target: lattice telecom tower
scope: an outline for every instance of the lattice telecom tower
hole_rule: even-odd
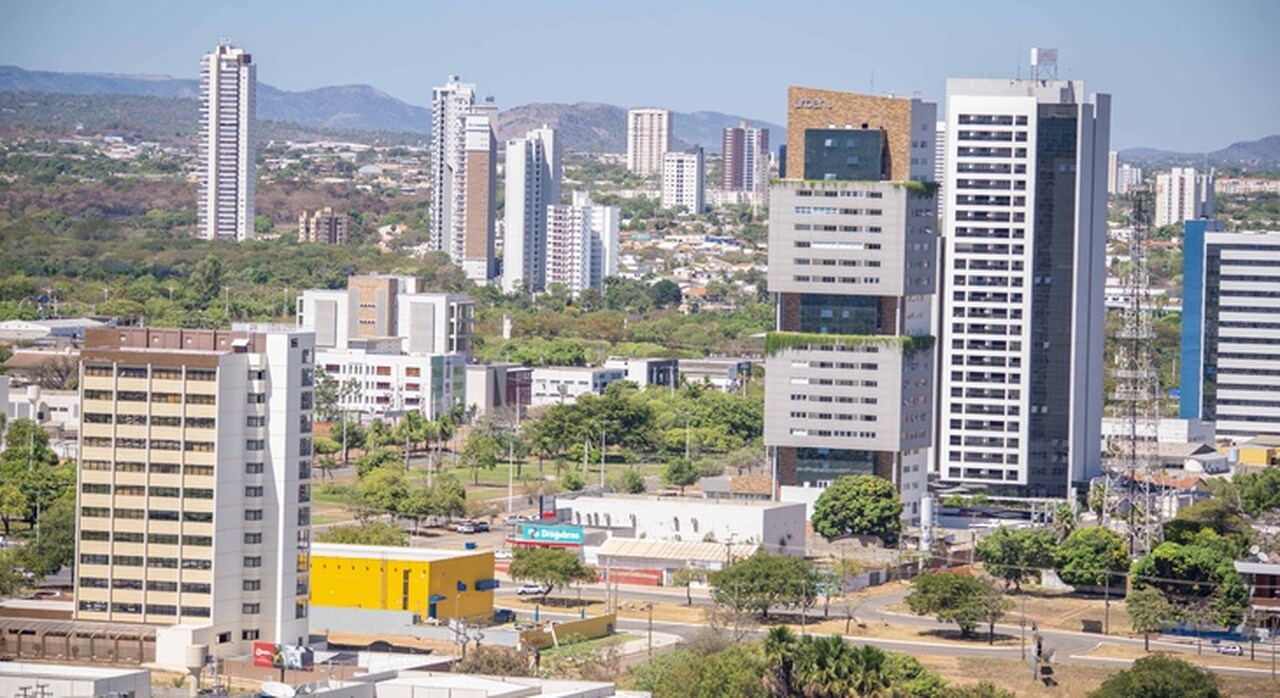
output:
[[[1130,554],[1146,553],[1158,544],[1161,530],[1160,506],[1154,495],[1158,473],[1158,439],[1161,387],[1151,352],[1156,336],[1153,325],[1153,306],[1149,282],[1147,238],[1150,232],[1153,197],[1148,187],[1138,187],[1130,193],[1132,230],[1129,242],[1129,261],[1123,274],[1125,301],[1121,314],[1121,325],[1115,336],[1116,348],[1112,370],[1115,386],[1111,397],[1114,415],[1124,420],[1123,436],[1112,440],[1105,480],[1108,489],[1104,521],[1126,521]]]

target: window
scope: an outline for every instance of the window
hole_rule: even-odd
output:
[[[82,577],[79,581],[79,586],[83,588],[108,588],[108,580],[104,578],[86,577]]]
[[[177,545],[179,542],[179,536],[176,534],[164,534],[152,533],[149,538],[150,543],[158,545]]]
[[[212,547],[212,536],[182,535],[182,543],[185,545],[200,547]]]
[[[265,441],[262,439],[250,439],[246,441],[245,449],[249,451],[262,451],[265,447]]]
[[[216,404],[216,398],[212,395],[188,394],[186,397],[186,403],[189,405],[212,405]]]
[[[108,413],[84,413],[84,420],[86,423],[99,424],[111,424],[113,420],[113,415]]]
[[[214,418],[202,417],[186,417],[186,426],[189,428],[208,428],[210,429],[215,427],[216,421]],[[212,450],[212,447],[206,450]]]
[[[246,474],[262,474],[264,471],[264,463],[258,462],[250,462],[246,464]]]
[[[210,560],[200,559],[190,559],[184,558],[182,561],[182,569],[208,570],[211,569],[212,563]]]
[[[243,561],[244,567],[249,568],[260,568],[262,565],[262,556],[244,556]]]
[[[110,494],[112,489],[110,484],[84,483],[82,486],[82,492],[86,494]]]
[[[150,568],[173,569],[177,569],[178,565],[178,561],[177,558],[160,557],[148,557],[146,561],[146,566]]]
[[[89,518],[106,518],[110,517],[110,509],[103,507],[81,507],[81,516]]]
[[[187,379],[193,381],[214,381],[216,378],[216,370],[206,369],[187,369]]]
[[[247,509],[245,512],[245,521],[261,521],[263,518],[263,510],[259,509]]]
[[[113,399],[113,395],[112,391],[106,390],[84,390],[84,399],[89,400],[102,400],[109,401]]]
[[[250,630],[242,630],[242,640],[258,640],[260,637],[260,631],[256,629]]]
[[[246,603],[242,605],[242,614],[247,615],[256,615],[260,613],[260,604],[256,603]]]
[[[174,510],[149,510],[147,519],[158,521],[179,521],[179,512]]]
[[[138,614],[142,613],[142,605],[137,603],[118,603],[111,603],[111,609],[113,613],[132,614]]]
[[[213,512],[205,512],[183,511],[183,520],[187,522],[206,523],[211,523],[213,519]]]
[[[170,581],[155,581],[153,580],[146,583],[146,587],[148,591],[165,592],[176,592],[178,589],[178,583]]]
[[[255,579],[247,579],[242,581],[242,590],[248,592],[260,591],[261,587],[261,580]]]
[[[153,497],[179,497],[180,488],[174,487],[166,487],[154,486],[150,488],[150,492]]]
[[[225,644],[230,642],[232,636],[231,632],[225,632],[217,634],[217,644]]]
[[[87,541],[106,541],[110,540],[110,531],[100,531],[96,530],[82,529],[80,533],[80,539]]]
[[[247,393],[247,404],[265,404],[265,393]]]
[[[206,500],[213,499],[213,490],[206,488],[184,488],[183,493],[184,497],[194,499],[201,499]]]
[[[190,617],[200,617],[205,618],[210,617],[210,609],[207,607],[182,606],[180,615]]]
[[[79,610],[91,612],[106,612],[108,608],[107,602],[103,601],[81,601],[79,604]]]
[[[266,417],[259,415],[251,415],[247,417],[246,426],[250,428],[265,427],[266,425]]]

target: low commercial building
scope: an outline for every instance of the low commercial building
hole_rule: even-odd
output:
[[[687,383],[703,383],[711,385],[725,392],[734,392],[741,389],[752,377],[752,360],[741,358],[712,358],[710,359],[680,359],[678,369],[683,381]]]
[[[610,357],[604,362],[604,367],[626,370],[625,379],[634,382],[641,388],[651,385],[666,386],[679,385],[679,359],[614,357]]]
[[[1250,468],[1280,467],[1280,435],[1262,435],[1249,440],[1236,447],[1239,465]]]
[[[150,687],[150,672],[142,669],[126,669],[54,664],[34,664],[11,662],[0,662],[0,696],[55,696],[61,698],[96,698],[100,696],[114,696],[118,698],[149,698],[151,694]]]
[[[473,410],[477,418],[499,409],[517,409],[526,410],[530,404],[532,393],[532,368],[512,363],[496,363],[492,364],[471,364],[466,366],[466,378],[465,405],[468,410]]]
[[[530,403],[533,407],[574,402],[578,396],[589,393],[602,394],[609,382],[626,379],[626,370],[611,368],[580,367],[540,367],[534,369],[532,375],[532,395]]]
[[[1234,563],[1235,570],[1244,577],[1250,598],[1250,607],[1258,624],[1275,632],[1280,628],[1280,555],[1263,552],[1252,558]]]
[[[664,541],[697,541],[734,546],[742,544],[758,545],[771,552],[801,555],[805,553],[805,506],[801,504],[664,497],[615,495],[608,497],[582,497],[560,500],[561,520],[590,529],[604,529],[610,537]]]
[[[389,417],[408,411],[419,411],[429,419],[434,419],[450,410],[456,404],[467,404],[466,391],[467,375],[465,355],[459,353],[433,354],[400,352],[402,338],[396,337],[351,339],[347,349],[321,349],[317,351],[317,364],[333,379],[341,385],[353,382],[357,389],[349,391],[339,391],[339,402],[342,409],[370,417]]]
[[[616,579],[618,583],[639,584],[649,583],[668,586],[676,583],[675,576],[679,570],[688,569],[710,572],[721,570],[735,560],[752,556],[760,547],[755,544],[732,545],[727,543],[658,541],[644,539],[610,538],[594,552],[597,567],[605,570],[610,580]]]
[[[494,591],[498,584],[494,577],[494,559],[492,551],[459,551],[432,549],[316,543],[311,548],[311,601],[314,606],[361,609],[410,611],[424,621],[492,617]]]
[[[604,698],[610,696],[630,696],[636,698],[650,694],[616,690],[614,683],[560,680],[536,678],[484,676],[450,673],[422,672],[401,672],[396,678],[376,683],[376,698],[413,698],[454,696],[472,698],[527,698],[537,696],[554,696],[558,698]]]

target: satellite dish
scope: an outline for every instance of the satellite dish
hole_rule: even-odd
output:
[[[1250,554],[1254,555],[1258,555],[1262,549],[1257,545],[1252,545],[1249,549]]]
[[[263,696],[269,696],[273,698],[293,698],[297,695],[297,691],[291,686],[287,684],[279,682],[268,681],[262,683],[260,691]]]

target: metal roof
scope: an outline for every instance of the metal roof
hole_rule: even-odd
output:
[[[598,556],[657,559],[687,562],[726,562],[731,554],[735,560],[755,554],[758,544],[691,541],[664,541],[644,539],[634,539],[613,537],[605,541],[598,551]]]

